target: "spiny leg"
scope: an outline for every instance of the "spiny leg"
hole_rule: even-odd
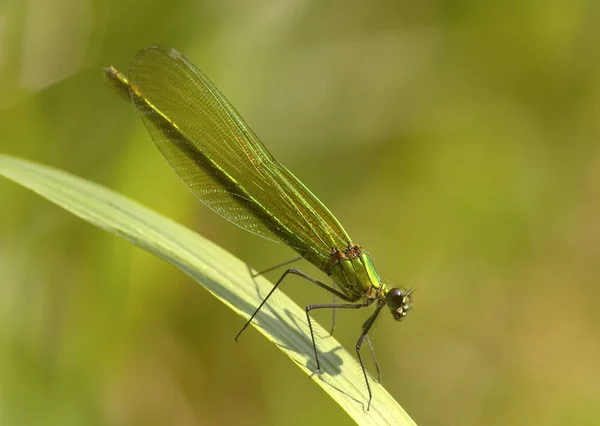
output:
[[[348,301],[347,297],[342,293],[338,291],[333,289],[327,285],[304,273],[294,268],[290,268],[285,271],[276,283],[268,294],[263,300],[258,307],[247,321],[243,327],[237,335],[236,334],[235,341],[237,342],[239,337],[252,321],[256,315],[278,287],[282,282],[285,277],[289,274],[294,274],[306,279],[329,292],[339,297],[344,300]],[[311,333],[312,335],[312,328]],[[313,342],[314,344],[314,337]]]
[[[371,341],[368,335],[366,335],[365,339],[369,348],[372,357],[375,365],[377,374],[378,382],[381,383],[381,374],[379,365],[377,360],[375,354]]]
[[[332,310],[332,324],[330,332],[330,334],[332,337],[335,329],[336,321],[336,310],[335,306]],[[336,305],[337,299],[335,293],[333,296],[333,304]],[[333,285],[333,289],[336,290],[336,283],[334,280]]]
[[[369,411],[370,406],[372,398],[372,394],[368,378],[366,369],[360,351],[363,342],[367,337],[369,331],[375,321],[381,310],[385,306],[385,302],[378,302],[377,307],[373,314],[367,320],[363,326],[363,331],[358,340],[356,346],[356,350],[359,361],[360,362],[368,392],[369,397],[366,411]],[[370,342],[368,339],[368,343],[370,347]],[[372,351],[373,357],[375,353]]]
[[[310,305],[306,307],[306,312],[308,325],[310,330],[317,367],[316,371],[312,374],[320,373],[320,365],[316,343],[310,315],[310,311],[317,309],[359,309],[364,308],[370,305],[374,300],[366,300],[365,302],[356,304],[355,303],[343,304],[320,304]],[[346,300],[345,297],[340,297]]]
[[[273,270],[277,269],[281,267],[298,261],[302,259],[304,259],[300,256],[293,259],[284,262],[269,268],[262,271],[258,272],[252,274],[252,277],[256,277],[264,274]]]

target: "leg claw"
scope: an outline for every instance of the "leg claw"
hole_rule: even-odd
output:
[[[310,376],[308,377],[311,378],[316,375],[318,375],[320,377],[322,376],[322,372],[320,368],[312,372]]]

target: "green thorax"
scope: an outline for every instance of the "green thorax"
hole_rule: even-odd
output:
[[[378,298],[384,298],[389,289],[382,283],[378,274],[368,253],[358,246],[350,244],[345,252],[335,248],[331,253],[329,265],[324,269],[334,280],[342,292],[346,294],[353,302],[365,297],[373,299]]]

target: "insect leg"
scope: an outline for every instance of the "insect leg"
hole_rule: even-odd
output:
[[[366,335],[365,340],[366,341],[368,346],[375,365],[377,374],[378,382],[381,383],[381,374],[378,362],[376,358],[374,350],[369,337],[370,336]]]
[[[315,357],[317,365],[317,369],[314,373],[320,372],[320,365],[317,348],[316,347],[316,341],[314,335],[311,318],[310,315],[310,311],[317,309],[359,309],[364,308],[370,305],[373,300],[368,300],[364,302],[356,304],[355,303],[347,304],[320,304],[310,305],[306,307],[307,320],[308,322],[312,340]]]
[[[240,331],[235,338],[235,341],[238,341],[238,339],[242,333],[248,326],[266,302],[283,281],[285,277],[289,274],[294,274],[306,279],[329,292],[339,297],[344,300],[348,300],[346,296],[342,293],[338,291],[333,289],[329,286],[302,272],[294,268],[290,268],[284,272],[274,286],[261,303],[248,320]],[[314,344],[314,337],[313,342]],[[312,328],[311,331],[312,334]]]
[[[366,411],[369,411],[370,406],[372,398],[372,394],[368,378],[367,373],[360,351],[363,342],[366,338],[374,358],[374,352],[371,347],[370,342],[367,335],[370,329],[375,321],[381,310],[385,306],[385,302],[378,302],[377,308],[371,316],[367,320],[363,326],[363,330],[357,342],[356,346],[356,350],[358,358],[359,359],[364,376],[369,396],[368,403]],[[379,371],[378,365],[377,370]]]
[[[300,256],[293,259],[284,262],[269,268],[262,271],[253,273],[251,277],[256,277],[264,274],[271,271],[279,268],[286,265],[293,263],[302,259],[304,259]]]
[[[336,321],[336,320],[336,307],[332,308],[332,325],[331,327],[330,334],[332,337],[335,329]],[[336,301],[337,298],[335,294],[333,294],[333,304],[336,305],[337,299]],[[333,285],[333,289],[336,290],[336,283],[334,280]]]

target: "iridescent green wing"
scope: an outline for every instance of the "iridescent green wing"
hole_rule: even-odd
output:
[[[213,210],[244,229],[269,239],[283,241],[319,266],[329,257],[332,247],[345,248],[351,240],[333,215],[292,173],[276,161],[232,106],[205,75],[176,50],[162,47],[148,47],[138,53],[130,69],[130,94],[135,105],[159,149],[182,180],[197,197]]]

